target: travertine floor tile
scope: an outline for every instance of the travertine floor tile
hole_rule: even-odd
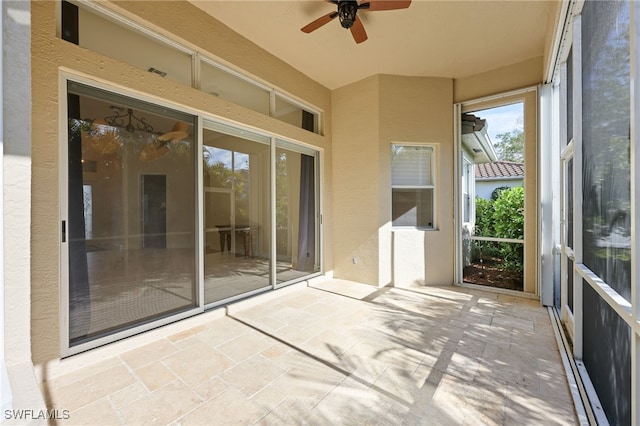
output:
[[[120,417],[125,420],[126,424],[137,425],[164,425],[168,424],[184,415],[201,404],[202,400],[192,391],[180,381],[175,381],[153,392],[147,396],[124,407],[120,411]]]
[[[99,426],[103,425],[108,426],[123,424],[107,398],[102,398],[69,414],[69,419],[61,421],[66,425],[76,425]]]
[[[251,331],[216,347],[218,351],[235,362],[241,362],[271,347],[273,342],[273,340],[256,330],[251,330]]]
[[[217,376],[205,381],[201,383],[194,388],[195,392],[204,400],[209,400],[214,398],[218,396],[228,389],[231,386],[225,382]]]
[[[274,380],[286,373],[286,371],[279,367],[271,361],[258,355],[251,358],[233,367],[221,374],[222,379],[244,394],[248,398],[252,396]]]
[[[138,380],[129,371],[125,366],[119,364],[108,369],[65,386],[63,386],[50,393],[51,399],[48,404],[53,408],[64,409],[73,411],[106,396],[119,391],[124,388],[132,384]]]
[[[123,407],[143,397],[148,395],[150,392],[142,383],[138,381],[116,392],[110,394],[108,398],[110,401],[114,409],[118,410]]]
[[[216,398],[209,401],[176,421],[175,425],[205,425],[226,424],[251,425],[255,423],[266,414],[266,410],[249,401],[240,393],[231,388],[226,391]],[[233,419],[232,423],[229,419]]]
[[[71,418],[58,424],[149,424],[330,425],[503,425],[574,424],[573,407],[548,313],[536,301],[456,287],[377,288],[340,280],[332,280],[312,288],[302,289],[180,332],[42,384],[50,396],[49,407],[71,410]]]
[[[179,349],[166,339],[162,339],[157,341],[124,353],[119,357],[133,369],[139,368],[154,361],[157,361],[174,353]]]
[[[156,361],[135,370],[135,373],[140,379],[149,391],[153,391],[175,380],[176,376],[165,366],[160,361]]]
[[[197,343],[164,359],[163,362],[172,372],[180,378],[188,385],[194,387],[207,380],[221,373],[234,365],[234,362],[216,350],[203,343]]]

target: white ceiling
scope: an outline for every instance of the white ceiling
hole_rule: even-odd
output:
[[[459,1],[414,0],[408,9],[389,11],[370,11],[362,10],[358,12],[368,34],[368,40],[360,44],[355,43],[349,31],[342,28],[337,18],[310,34],[301,33],[300,28],[319,17],[336,9],[336,5],[323,1],[260,0],[208,1],[192,0],[192,3],[248,39],[331,90],[376,74],[385,74],[460,78],[512,64],[543,55],[547,29],[559,4],[557,0],[530,1],[520,0],[487,1],[483,0]]]

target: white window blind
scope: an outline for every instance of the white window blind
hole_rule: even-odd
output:
[[[433,151],[433,147],[422,146],[392,145],[392,186],[400,186],[423,187],[433,185],[431,167]]]

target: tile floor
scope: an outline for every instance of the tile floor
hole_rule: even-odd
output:
[[[340,280],[330,280],[312,287],[301,287],[268,301],[205,323],[42,383],[49,407],[70,410],[70,418],[56,424],[188,425],[193,424],[283,425],[298,424],[321,425],[503,425],[576,424],[576,418],[547,310],[531,300],[456,287],[377,288]]]

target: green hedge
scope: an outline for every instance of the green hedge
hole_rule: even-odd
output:
[[[475,236],[517,239],[524,239],[524,189],[520,187],[503,188],[499,191],[494,191],[496,199],[488,200],[476,197],[476,211]],[[482,243],[486,246],[483,250],[483,254],[501,259],[504,269],[523,272],[523,245],[512,243]]]

